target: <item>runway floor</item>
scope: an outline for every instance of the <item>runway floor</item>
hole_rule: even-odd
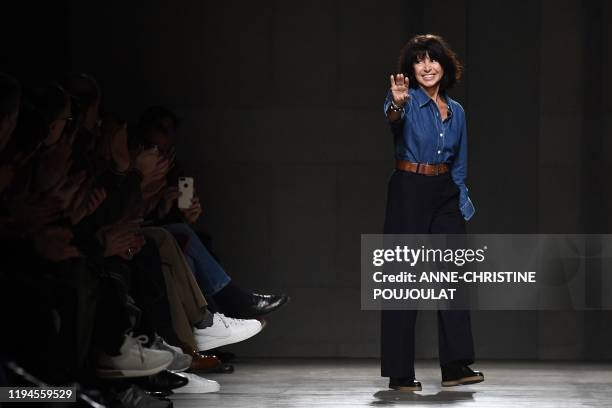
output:
[[[440,372],[436,361],[425,361],[417,363],[417,378],[423,383],[423,392],[403,393],[387,389],[387,380],[379,376],[378,360],[368,359],[268,359],[236,361],[234,374],[208,374],[206,378],[217,380],[221,385],[221,392],[212,394],[176,394],[171,397],[176,408],[214,407],[344,407],[381,406],[432,407],[437,406],[458,407],[493,407],[497,408],[550,407],[612,407],[612,363],[524,362],[506,362],[486,361],[473,366],[485,373],[485,382],[476,385],[447,388],[440,387]]]

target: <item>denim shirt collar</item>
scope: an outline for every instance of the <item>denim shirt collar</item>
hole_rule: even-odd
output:
[[[431,102],[433,103],[433,100],[420,85],[415,88],[414,95],[415,99],[418,104],[419,108],[421,108]],[[439,94],[445,101],[447,104],[449,112],[449,117],[453,115],[452,107],[450,102],[450,98],[447,97],[446,93],[443,92]]]

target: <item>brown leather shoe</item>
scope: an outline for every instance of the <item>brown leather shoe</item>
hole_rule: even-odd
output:
[[[190,369],[194,371],[201,371],[208,372],[212,371],[216,369],[221,365],[221,361],[217,357],[213,355],[208,355],[199,353],[196,349],[191,348],[188,346],[184,345],[181,347],[184,352],[192,357],[192,361]]]

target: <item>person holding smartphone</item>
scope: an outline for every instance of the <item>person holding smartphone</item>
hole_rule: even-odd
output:
[[[389,182],[384,230],[384,234],[465,234],[465,223],[474,215],[475,209],[469,197],[466,185],[467,169],[467,139],[465,113],[461,105],[449,97],[447,92],[461,76],[462,67],[457,57],[442,37],[428,34],[415,36],[404,46],[400,56],[399,73],[390,76],[390,86],[384,105],[384,112],[389,122],[394,139],[396,168]],[[415,379],[414,362],[414,343],[417,310],[384,310],[381,317],[381,375],[390,378],[389,387],[401,391],[421,391],[422,385]],[[474,350],[469,311],[438,310],[439,354],[443,386],[478,383],[484,380],[483,374],[468,368],[474,361]]]
[[[218,311],[232,318],[244,319],[259,318],[279,309],[290,300],[289,296],[282,294],[268,294],[256,293],[237,284],[224,269],[205,244],[207,236],[196,230],[194,225],[203,211],[195,187],[197,180],[184,170],[175,159],[175,145],[177,138],[178,117],[171,110],[160,106],[152,106],[143,113],[137,127],[137,136],[138,144],[157,146],[161,155],[169,158],[173,165],[166,177],[167,187],[160,202],[157,214],[157,224],[171,232],[184,248],[186,259],[202,291],[211,304],[215,305]]]

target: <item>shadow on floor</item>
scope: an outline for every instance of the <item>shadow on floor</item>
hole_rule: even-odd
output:
[[[411,392],[404,392],[393,390],[381,390],[374,394],[375,400],[369,405],[376,406],[409,403],[422,403],[451,404],[459,402],[474,400],[475,391],[440,391],[435,394],[423,395],[419,393]]]

